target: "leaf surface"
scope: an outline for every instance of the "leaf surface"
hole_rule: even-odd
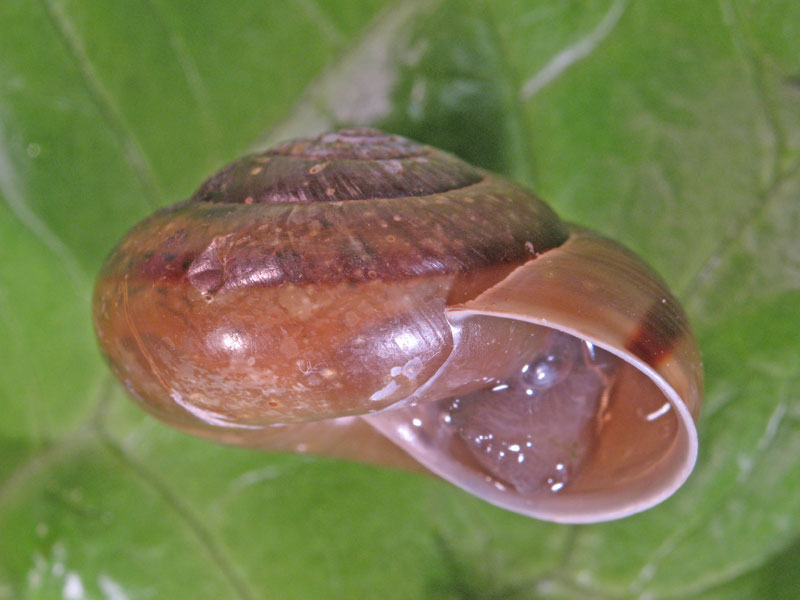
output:
[[[800,5],[794,2],[665,3],[645,1],[390,2],[379,0],[184,3],[173,0],[117,3],[76,0],[7,1],[0,6],[0,337],[0,598],[543,598],[793,598],[800,536],[800,337],[800,201]],[[690,313],[704,356],[707,381],[698,466],[687,484],[669,501],[643,514],[609,524],[569,527],[536,522],[484,504],[433,478],[330,460],[221,447],[174,432],[140,413],[111,378],[95,347],[89,308],[93,277],[105,255],[125,231],[154,208],[186,198],[204,177],[238,155],[271,142],[345,125],[373,125],[439,146],[531,186],[567,219],[611,235],[640,253],[670,283]]]

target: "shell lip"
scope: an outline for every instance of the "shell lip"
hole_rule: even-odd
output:
[[[699,447],[696,425],[687,405],[674,388],[652,367],[631,353],[615,347],[575,329],[543,319],[514,315],[514,319],[524,321],[558,330],[589,342],[612,353],[632,365],[649,378],[665,396],[679,417],[679,434],[674,443],[679,443],[685,437],[683,452],[685,457],[681,465],[661,487],[655,488],[651,494],[634,500],[615,509],[597,513],[588,512],[565,515],[557,513],[547,514],[544,518],[557,522],[578,524],[623,518],[643,511],[664,501],[677,491],[688,478],[695,466]],[[452,308],[446,311],[450,314],[454,313],[511,318],[508,314],[492,311],[477,311],[473,309]],[[514,512],[514,507],[505,507]],[[581,497],[575,497],[576,502]]]
[[[565,524],[588,524],[624,518],[651,508],[673,495],[689,477],[697,460],[698,440],[695,422],[686,404],[674,388],[652,367],[626,350],[615,347],[581,331],[546,319],[522,315],[511,315],[506,312],[458,307],[446,308],[446,314],[456,337],[460,320],[469,316],[483,316],[517,320],[557,330],[589,342],[617,356],[643,373],[658,387],[678,416],[679,425],[676,437],[662,461],[679,451],[679,464],[671,469],[659,486],[648,486],[647,492],[633,495],[626,501],[612,499],[605,502],[599,500],[602,492],[575,493],[571,496],[555,496],[543,501],[544,496],[526,497],[497,490],[494,486],[474,477],[462,477],[467,468],[449,459],[442,461],[440,456],[431,454],[411,443],[402,444],[403,449],[432,473],[460,488],[501,508],[538,519]],[[386,408],[375,415],[386,414],[415,402],[446,368],[446,362],[411,398]],[[394,440],[396,426],[390,421],[384,421],[364,415],[363,420]]]

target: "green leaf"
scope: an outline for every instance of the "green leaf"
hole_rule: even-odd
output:
[[[775,598],[796,596],[800,531],[800,441],[800,245],[800,4],[789,2],[668,3],[645,0],[477,2],[360,0],[91,2],[87,0],[8,0],[0,5],[0,468],[0,598],[610,598]],[[662,274],[688,308],[705,357],[706,397],[700,424],[701,456],[692,478],[672,499],[645,513],[614,523],[572,527],[541,523],[493,508],[433,478],[336,461],[221,447],[177,433],[138,412],[109,374],[96,349],[89,309],[94,272],[120,235],[155,207],[184,199],[211,171],[255,146],[343,125],[373,125],[431,143],[532,186],[566,218],[609,234],[635,249]]]

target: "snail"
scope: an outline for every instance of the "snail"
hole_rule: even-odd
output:
[[[96,282],[92,313],[100,346],[114,373],[144,410],[178,429],[225,443],[283,451],[322,454],[430,472],[495,505],[540,519],[571,524],[621,518],[652,506],[672,494],[691,473],[697,453],[696,421],[702,396],[702,369],[698,348],[684,312],[659,277],[628,249],[587,229],[561,221],[549,207],[524,188],[437,149],[372,129],[350,129],[285,143],[231,163],[205,181],[189,200],[160,210],[133,228],[106,259]]]

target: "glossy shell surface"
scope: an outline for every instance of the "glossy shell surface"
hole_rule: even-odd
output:
[[[422,468],[496,504],[534,517],[567,522],[584,522],[615,518],[641,510],[669,496],[691,472],[697,446],[694,424],[703,390],[698,350],[682,310],[661,281],[638,258],[614,242],[564,222],[527,190],[438,150],[373,130],[345,130],[313,139],[293,141],[234,162],[206,181],[190,200],[158,212],[134,228],[109,256],[97,280],[93,310],[98,340],[114,372],[146,411],[181,429],[219,441],[280,450],[321,453],[396,466]]]

